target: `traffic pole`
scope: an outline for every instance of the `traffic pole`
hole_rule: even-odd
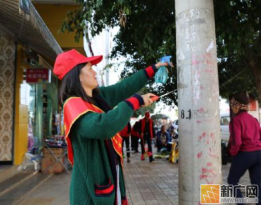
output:
[[[179,205],[198,205],[204,202],[201,193],[201,184],[222,184],[221,163],[221,150],[219,110],[219,91],[217,61],[216,44],[214,16],[213,0],[175,0],[176,20],[177,69],[178,83],[178,98],[179,120]]]

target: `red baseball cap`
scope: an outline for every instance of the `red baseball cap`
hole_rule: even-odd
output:
[[[87,57],[83,55],[74,49],[73,49],[66,52],[64,52],[58,55],[56,59],[54,67],[53,72],[60,80],[71,70],[77,65],[80,64],[89,62],[93,65],[95,65],[99,63],[103,58],[103,56],[102,55],[98,56]]]

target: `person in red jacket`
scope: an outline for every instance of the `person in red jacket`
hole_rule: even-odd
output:
[[[155,135],[154,128],[153,129],[154,125],[152,119],[151,120],[149,111],[145,113],[145,118],[142,119],[140,123],[141,123],[141,145],[142,151],[141,160],[144,160],[145,158],[145,142],[147,142],[148,146],[148,152],[149,160],[150,162],[154,161],[152,151],[152,147],[151,142]]]
[[[232,110],[235,115],[232,119],[229,125],[230,133],[229,146],[229,152],[232,158],[232,161],[228,177],[228,184],[234,185],[238,185],[240,178],[244,175],[247,170],[249,170],[250,180],[252,185],[257,185],[259,190],[259,204],[261,204],[260,195],[261,197],[261,186],[260,188],[261,180],[261,132],[260,125],[257,119],[248,114],[248,107],[249,101],[247,93],[238,93],[230,96],[230,105]],[[235,194],[237,198],[242,198],[242,194],[239,188],[235,190],[237,190]]]
[[[130,144],[129,139],[131,131],[131,128],[130,121],[121,132],[120,130],[120,134],[123,140],[122,143],[122,153],[124,153],[123,151],[124,141],[126,146],[127,160],[128,164],[130,161]]]
[[[140,152],[138,150],[138,143],[140,136],[140,121],[139,121],[135,122],[135,123],[131,130],[131,146],[132,148],[135,152],[136,153]]]

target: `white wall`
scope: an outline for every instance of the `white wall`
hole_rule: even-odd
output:
[[[256,101],[257,110],[255,111],[248,111],[248,113],[259,120],[260,123],[260,114],[258,101]]]
[[[111,85],[117,83],[119,80],[120,73],[122,69],[123,68],[115,69],[115,67],[110,69],[106,71],[104,69],[106,65],[117,62],[117,60],[116,59],[110,60],[108,57],[114,45],[113,38],[117,33],[119,29],[120,28],[116,28],[112,29],[104,29],[101,34],[98,35],[91,39],[91,43],[94,54],[95,55],[103,55],[103,61],[93,68],[99,73],[98,79],[100,85]],[[86,51],[89,48],[85,48]],[[103,76],[102,78],[101,80],[101,76]],[[86,45],[83,46],[86,47]],[[100,81],[102,80],[103,82]]]

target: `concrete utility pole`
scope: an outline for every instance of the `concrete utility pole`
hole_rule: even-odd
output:
[[[180,154],[179,167],[179,205],[198,205],[202,203],[200,194],[201,188],[201,184],[222,184],[221,163],[221,146],[219,116],[219,91],[217,67],[217,60],[215,30],[213,0],[175,0],[176,18],[177,64],[178,73],[179,121],[179,150]]]

